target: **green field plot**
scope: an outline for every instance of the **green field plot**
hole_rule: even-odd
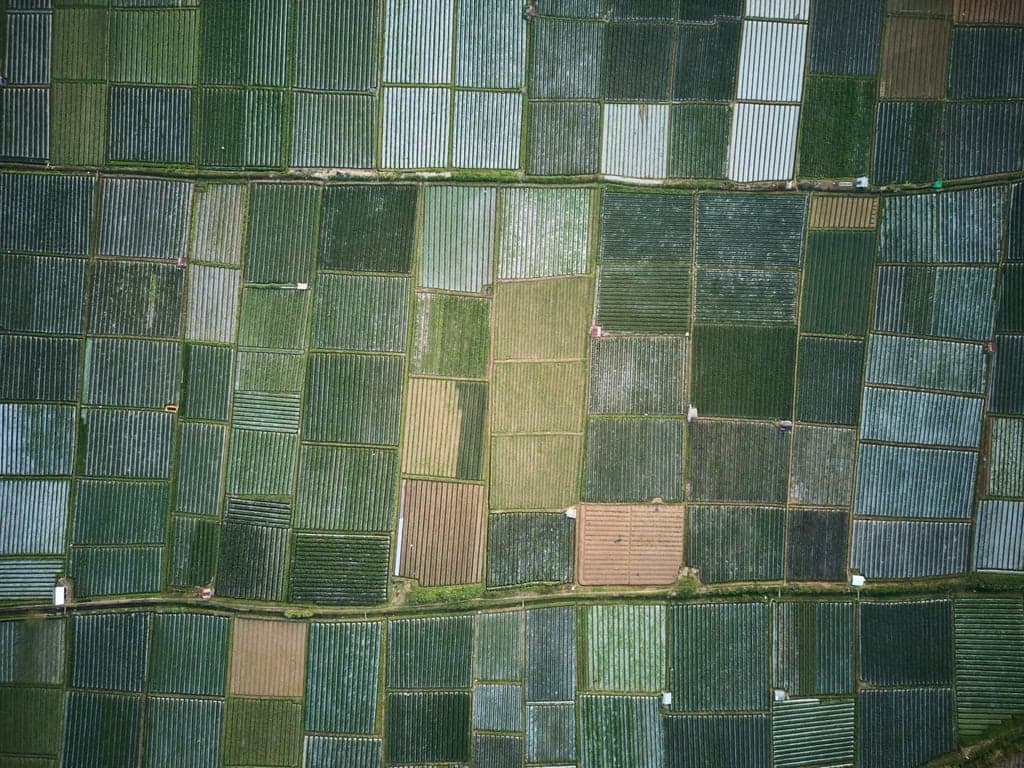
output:
[[[73,649],[72,686],[76,688],[138,692],[143,690],[147,672],[151,616],[145,613],[114,613],[75,616],[73,624]]]
[[[572,277],[544,280],[500,283],[495,287],[494,316],[495,360],[529,360],[584,359],[586,352],[586,342],[592,314],[593,284],[589,277]]]
[[[676,178],[719,179],[725,178],[727,171],[729,140],[732,121],[732,109],[728,105],[672,105],[670,112],[670,137],[668,176]]]
[[[857,479],[854,501],[854,513],[859,516],[922,518],[966,518],[970,516],[974,497],[978,460],[974,452],[864,444],[859,447]]]
[[[52,54],[51,77],[55,79],[82,80],[106,80],[106,61],[108,25],[108,12],[106,8],[71,8],[59,7],[54,10],[52,18]]]
[[[0,278],[0,328],[6,331],[20,331],[32,333],[76,334],[81,332],[84,298],[85,263],[79,259],[5,255],[5,268]]]
[[[895,181],[930,181],[937,176],[937,150],[942,118],[942,104],[930,101],[883,101],[878,106],[875,125],[874,146],[874,158],[872,178],[876,183],[885,184]]]
[[[803,421],[853,426],[857,424],[860,411],[861,390],[860,386],[864,355],[864,344],[860,341],[813,337],[801,337],[799,345],[799,358],[797,374],[797,389],[796,418]]]
[[[522,731],[523,690],[521,685],[509,684],[479,684],[474,686],[473,697],[474,712],[473,717],[473,725],[476,730],[497,731]]]
[[[290,574],[289,600],[296,602],[335,605],[366,605],[385,602],[386,597],[390,541],[383,537],[361,537],[313,535],[298,534],[295,538],[293,557]]]
[[[313,260],[316,219],[320,201],[320,191],[318,187],[306,185],[254,184],[251,189],[247,256],[245,262],[245,280],[251,283],[288,283],[309,281],[314,267]]]
[[[305,371],[306,357],[300,353],[269,352],[259,351],[239,351],[234,387],[239,391],[297,393],[301,392]]]
[[[990,339],[993,328],[993,301],[996,273],[994,267],[880,266],[877,271],[877,285],[873,326],[876,330],[915,335],[982,341]]]
[[[107,154],[109,163],[154,164],[188,164],[193,162],[192,135],[196,107],[193,90],[189,88],[160,86],[111,86]]]
[[[377,700],[381,674],[380,668],[383,625],[379,622],[311,623],[309,638],[309,658],[306,681],[307,703],[305,714],[305,730],[320,732],[369,734],[376,732],[378,727]]]
[[[439,691],[424,693],[388,693],[385,712],[386,734],[386,759],[388,764],[435,762],[467,762],[470,757],[471,693]]]
[[[0,480],[0,504],[6,511],[5,534],[0,540],[0,554],[42,554],[63,555],[65,548],[65,530],[70,498],[70,482],[65,480],[52,481],[44,480]]]
[[[175,338],[180,334],[181,308],[184,285],[183,271],[170,264],[152,264],[106,261],[98,261],[91,275],[89,327],[91,333],[105,335]]]
[[[985,357],[981,346],[973,344],[872,334],[868,340],[865,383],[886,384],[911,388],[930,389],[979,394],[983,393],[985,378]]]
[[[573,607],[559,607],[526,611],[525,654],[525,693],[527,702],[570,701],[574,699],[577,688],[576,681],[576,628],[575,613]]]
[[[83,409],[81,416],[78,442],[85,445],[84,467],[86,475],[102,477],[126,477],[160,479],[168,478],[171,472],[174,416],[168,413],[148,411]]]
[[[768,610],[766,605],[757,603],[737,603],[733,604],[699,604],[674,607],[668,611],[670,688],[673,694],[672,708],[681,711],[704,711],[761,710],[769,708],[769,689],[767,684],[770,664],[765,639],[768,628]]]
[[[665,719],[666,749],[667,764],[669,768],[688,768],[693,765],[702,768],[714,768],[717,759],[726,760],[727,764],[747,766],[751,768],[768,768],[772,765],[770,720],[768,715],[716,715],[674,716]]]
[[[398,473],[397,453],[390,450],[306,445],[301,447],[295,522],[296,527],[327,530],[370,531],[386,531],[390,529],[394,507],[393,496]]]
[[[288,4],[282,0],[261,0],[250,4],[219,4],[203,9],[201,17],[199,78],[202,83],[265,86],[283,86],[286,80],[288,35]]]
[[[292,492],[294,480],[294,466],[297,443],[297,435],[280,432],[268,432],[243,429],[232,429],[227,464],[226,491],[230,493],[268,495],[288,495]]]
[[[849,694],[854,692],[853,628],[854,624],[854,607],[852,603],[802,602],[781,602],[772,605],[772,686],[788,691],[790,696],[828,696]]]
[[[989,485],[988,490],[989,495],[1024,498],[1024,419],[995,418],[991,420]]]
[[[686,342],[676,338],[610,337],[591,341],[589,408],[590,414],[656,414],[673,415],[681,413],[685,402],[686,356]]]
[[[248,187],[240,184],[218,184],[214,185],[197,185],[195,189],[192,237],[192,259],[199,262],[224,264],[234,266],[239,266],[242,252],[242,242],[245,230],[243,216],[248,204]]]
[[[449,688],[469,688],[471,680],[474,623],[470,616],[448,617],[402,620],[389,622],[387,670],[387,687],[400,689]]]
[[[1011,414],[1024,414],[1024,376],[1020,375],[1024,367],[1024,335],[1010,336],[997,336],[998,351],[996,356],[992,378],[992,393],[989,404],[990,411]]]
[[[561,704],[531,704],[526,707],[526,760],[531,763],[539,762],[552,763],[573,761],[576,757],[575,703],[563,703]]]
[[[498,363],[493,367],[494,396],[492,430],[497,433],[582,432],[584,394],[586,385],[586,366],[582,361],[544,363]]]
[[[572,580],[573,572],[575,523],[561,514],[548,514],[528,512],[490,515],[487,522],[487,584],[492,587],[545,582],[567,583]]]
[[[528,75],[529,91],[534,98],[562,98],[569,99],[598,97],[601,85],[601,73],[604,32],[603,26],[598,24],[542,18],[531,30],[532,53]]]
[[[228,698],[224,715],[223,764],[227,766],[291,766],[297,764],[300,756],[302,737],[302,709],[299,704],[285,700]]]
[[[224,702],[217,700],[178,698],[152,697],[146,701],[144,759],[147,765],[161,765],[193,766],[197,768],[217,768],[221,763],[221,740],[223,728]],[[181,739],[182,733],[188,733],[188,739]]]
[[[216,574],[219,546],[220,524],[216,521],[174,516],[172,532],[169,576],[168,585],[179,587],[198,586],[210,583]]]
[[[971,737],[978,735],[988,728],[1024,712],[1024,614],[1020,600],[1014,597],[959,600],[954,605],[955,637],[955,679],[957,691],[957,725],[961,735]]]
[[[796,331],[791,327],[715,326],[697,326],[693,336],[694,361],[692,401],[702,414],[754,418],[788,418],[792,412],[793,385],[796,351]]]
[[[134,544],[163,543],[166,525],[166,512],[169,500],[169,488],[167,483],[144,483],[138,482],[81,480],[77,485],[73,534],[72,539],[75,544]]]
[[[482,470],[488,393],[486,384],[479,382],[463,382],[416,378],[410,380],[408,388],[406,418],[402,457],[402,471],[408,474],[471,480],[482,480]]]
[[[240,273],[234,269],[194,265],[189,268],[189,285],[187,335],[188,339],[225,343],[233,343],[237,334],[236,320],[239,295]]]
[[[351,766],[353,768],[376,768],[381,765],[381,756],[383,744],[381,739],[322,736],[305,736],[304,747],[304,764],[310,768],[326,768],[337,765]]]
[[[608,100],[648,101],[662,101],[668,98],[673,50],[672,29],[664,26],[613,23],[607,26],[605,34],[602,96]]]
[[[6,683],[54,685],[62,683],[65,675],[66,626],[64,620],[7,620],[0,623],[0,682]]]
[[[684,428],[681,420],[656,419],[593,418],[588,421],[585,461],[585,499],[592,501],[645,501],[659,497],[668,503],[682,499],[682,480]]]
[[[921,765],[932,759],[956,750],[957,745],[953,690],[948,689],[920,688],[918,689],[872,690],[861,691],[857,698],[858,765],[888,768],[904,765]],[[892,727],[893,723],[901,723],[899,730]]]
[[[180,428],[177,481],[177,491],[175,497],[175,511],[185,513],[210,516],[217,515],[220,503],[227,431],[223,426],[197,423],[181,423]]]
[[[996,330],[1002,332],[1024,332],[1024,264],[1011,264],[1002,266],[1000,296],[996,325]]]
[[[320,441],[394,445],[398,444],[402,394],[403,358],[393,356],[337,355],[316,354],[310,356],[306,382],[306,396],[302,419],[302,431],[306,439]],[[345,403],[347,407],[339,408],[338,403]]]
[[[523,680],[523,612],[502,612],[500,613],[483,613],[478,616],[474,645],[474,677],[479,680]]]
[[[739,507],[694,507],[689,510],[685,537],[687,564],[699,570],[699,579],[705,583],[782,579],[785,550],[786,517],[784,509],[777,508]]]
[[[84,597],[152,593],[160,592],[163,584],[162,571],[164,549],[160,546],[111,547],[110,546],[72,547],[69,570],[75,581],[76,594]]]
[[[801,426],[794,432],[792,461],[789,496],[791,503],[813,506],[844,506],[850,504],[853,481],[853,469],[855,458],[855,431],[837,428]]]
[[[588,255],[590,238],[589,215],[592,194],[589,190],[573,189],[510,188],[501,190],[500,201],[503,213],[499,234],[498,279],[524,279],[548,276],[580,274],[588,272]]]
[[[4,753],[28,755],[55,755],[60,741],[63,707],[63,692],[57,688],[6,687],[0,705],[0,748]]]
[[[152,692],[194,695],[223,696],[225,689],[229,623],[228,618],[194,613],[156,614],[153,618],[151,656],[147,687]],[[194,663],[196,659],[204,659],[203,665]]]
[[[635,691],[660,692],[665,686],[665,669],[666,627],[664,606],[609,606],[591,606],[585,610],[586,640],[586,683],[582,688],[593,691]]]
[[[871,119],[874,106],[876,83],[874,79],[823,77],[811,77],[805,83],[803,121],[799,150],[801,176],[813,178],[838,178],[868,175],[873,127]]]
[[[659,709],[658,698],[651,696],[580,696],[579,703],[581,764],[587,768],[613,768],[620,765],[627,765],[639,768],[660,768],[664,762],[663,722]]]
[[[65,731],[61,746],[61,764],[94,768],[115,765],[134,765],[138,763],[143,724],[143,697],[100,693],[72,691],[68,693],[65,717]]]
[[[803,195],[760,196],[747,194],[706,194],[698,197],[697,206],[696,256],[698,264],[737,267],[799,267],[802,261],[803,235],[808,199]],[[750,226],[756,220],[757,227]]]
[[[824,333],[862,336],[866,330],[869,306],[875,238],[874,232],[854,231],[815,231],[808,234],[807,259],[803,275],[803,287],[800,315],[801,331],[809,333]]]
[[[791,324],[796,322],[798,273],[794,271],[775,270],[704,268],[698,268],[695,293],[696,319],[697,323],[766,323]]]
[[[193,9],[186,8],[172,11],[156,12],[145,10],[117,9],[110,16],[110,76],[112,81],[148,84],[177,84],[186,85],[195,82],[198,41],[199,13]]]
[[[288,118],[286,92],[282,90],[261,90],[233,88],[204,88],[199,91],[200,119],[198,150],[198,164],[203,167],[216,168],[277,168],[284,164],[282,136]],[[284,277],[291,269],[273,258],[262,261],[263,268],[273,264],[276,271],[265,276]],[[300,265],[308,265],[308,255],[300,259]]]
[[[578,500],[577,486],[582,439],[582,435],[500,435],[492,438],[490,501],[491,509],[553,509],[567,506]]]
[[[855,750],[855,704],[853,700],[830,702],[791,700],[774,704],[772,715],[773,764],[780,767],[797,766],[810,764],[831,765],[852,764]],[[807,733],[815,734],[814,744],[808,743]]]
[[[710,23],[686,24],[678,28],[673,100],[728,101],[732,99],[735,90],[740,39],[739,9],[728,0],[721,2],[687,4],[680,7],[684,21],[714,22]],[[721,18],[728,15],[735,19]]]
[[[284,350],[298,350],[304,348],[309,304],[307,292],[281,288],[247,287],[243,290],[238,342],[240,346]]]
[[[40,475],[66,475],[72,473],[75,450],[75,430],[73,408],[69,406],[0,404],[0,447],[0,474]]]
[[[50,162],[63,165],[98,166],[103,164],[106,156],[107,137],[108,90],[105,83],[58,82],[53,83],[50,90],[51,128]],[[101,48],[90,43],[88,48],[104,52]],[[84,46],[76,48],[76,55],[85,50]],[[86,28],[81,33],[90,36],[90,31]]]
[[[932,601],[915,603],[864,603],[860,605],[859,617],[860,677],[864,682],[876,685],[932,685],[951,684],[953,675],[952,641],[953,625],[952,607],[950,601]]]
[[[0,224],[0,245],[6,252],[47,253],[86,256],[90,248],[92,209],[96,182],[92,177],[44,174],[2,173],[0,179],[0,210],[2,217]]]
[[[425,188],[423,195],[423,233],[420,246],[421,258],[419,285],[428,288],[477,293],[494,283],[493,268],[497,192],[494,188],[472,187],[434,186]]]
[[[600,259],[604,262],[616,260],[631,261],[675,261],[687,263],[691,261],[693,234],[693,196],[686,194],[654,194],[605,191],[602,197],[601,214]]]
[[[599,326],[612,332],[658,334],[681,334],[689,329],[690,307],[690,267],[688,263],[645,263],[633,264],[602,262],[599,272],[597,296],[597,317]]]
[[[527,155],[526,164],[527,172],[532,175],[580,175],[596,173],[599,165],[599,149],[600,105],[587,102],[531,102],[528,111]]]
[[[487,376],[490,341],[490,301],[442,294],[417,293],[416,299],[414,328],[410,362],[413,373],[420,373],[472,378],[483,378]]]
[[[217,571],[217,591],[225,596],[264,600],[280,600],[284,598],[284,586],[286,567],[288,531],[283,528],[242,524],[225,524],[221,527]]]
[[[362,185],[358,186],[333,186],[325,189],[321,219],[318,262],[321,269],[336,269],[352,271],[409,273],[411,264],[417,197],[417,188],[413,186]]]
[[[790,437],[766,423],[711,421],[703,419],[688,429],[690,446],[689,458],[690,498],[695,501],[719,501],[785,503],[787,495]]]
[[[840,510],[791,509],[788,515],[786,535],[786,579],[792,581],[845,581],[847,553],[849,545],[849,511]]]
[[[178,402],[178,385],[180,378],[180,345],[174,342],[115,339],[90,339],[86,341],[83,402],[89,404],[149,408],[159,408]]]
[[[312,346],[319,349],[342,349],[384,352],[404,352],[406,347],[410,281],[406,278],[395,278],[323,274],[319,276],[313,313]]]
[[[9,363],[0,372],[0,400],[53,401],[72,401],[78,397],[79,363],[82,345],[78,339],[0,335],[0,357]]]

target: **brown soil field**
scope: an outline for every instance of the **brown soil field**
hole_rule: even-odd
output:
[[[812,197],[809,228],[838,229],[873,229],[877,225],[878,199],[865,197],[828,197]]]
[[[454,585],[478,582],[481,578],[483,543],[484,487],[480,485],[414,480],[403,480],[401,502],[402,534],[399,575],[416,579],[424,586]]]
[[[957,0],[954,17],[957,22],[966,23],[986,23],[1024,25],[1024,4],[1019,0]]]
[[[939,14],[949,16],[952,11],[953,0],[890,0],[888,8],[890,12],[909,12],[935,14]],[[975,0],[967,0],[967,2],[972,2]],[[1008,0],[1012,2],[1015,0]]]
[[[942,20],[904,17],[888,17],[886,21],[882,47],[880,93],[880,98],[920,98],[941,99],[945,97],[950,28],[948,23]]]
[[[303,697],[308,623],[237,619],[234,623],[231,646],[229,691],[231,695],[296,698]]]
[[[582,585],[656,585],[671,584],[677,580],[683,561],[684,508],[680,506],[650,505],[607,505],[585,504],[578,507],[576,564],[577,582]]]
[[[455,478],[457,471],[462,420],[462,412],[459,407],[456,381],[411,378],[407,398],[407,412],[402,457],[402,471],[409,474]]]

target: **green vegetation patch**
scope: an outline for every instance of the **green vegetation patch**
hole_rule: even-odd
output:
[[[471,683],[473,636],[473,619],[470,615],[433,618],[400,620],[389,622],[387,673],[388,688],[411,689],[436,688],[468,688]]]
[[[495,286],[494,315],[495,360],[527,360],[584,359],[586,355],[586,339],[592,316],[593,294],[593,280],[589,277],[564,277],[544,280],[501,282]]]
[[[0,399],[15,401],[23,400],[38,401],[73,401],[78,397],[79,383],[79,365],[81,346],[80,339],[5,335],[0,338],[0,358],[8,362],[0,371]]]
[[[317,186],[288,184],[254,184],[251,188],[247,258],[245,262],[245,281],[252,283],[292,283],[309,281],[314,267],[313,261],[315,229],[320,200],[320,190]]]
[[[591,340],[590,364],[589,413],[596,414],[676,415],[681,413],[685,402],[685,388],[687,357],[685,340],[676,338],[609,337]]]
[[[492,438],[491,465],[490,503],[492,509],[556,509],[563,508],[578,501],[578,479],[582,435],[499,435]]]
[[[853,658],[854,604],[847,602],[800,601],[773,603],[772,629],[773,659],[772,685],[785,690],[792,696],[844,695],[854,692],[854,663]]]
[[[254,6],[247,3],[218,3],[202,10],[201,19],[200,81],[205,84],[272,86],[284,86],[286,78],[289,29],[287,4],[278,0],[267,0]]]
[[[763,603],[734,603],[730,604],[699,604],[676,606],[669,609],[670,690],[673,694],[672,708],[679,711],[736,710],[766,710],[769,705],[769,656],[765,640],[768,630],[768,606]]]
[[[530,175],[562,175],[571,176],[597,173],[599,167],[600,105],[588,102],[532,102],[529,107],[526,168]]]
[[[685,537],[687,564],[698,569],[701,583],[713,583],[764,580],[774,581],[782,579],[785,554],[786,513],[783,508],[755,507],[704,507],[692,506],[689,510]]]
[[[694,765],[703,768],[714,768],[720,759],[725,765],[742,765],[751,768],[770,768],[772,764],[770,719],[768,715],[704,715],[667,717],[665,721],[667,768],[689,768]]]
[[[982,341],[990,339],[993,328],[993,306],[996,269],[984,267],[883,266],[878,268],[876,297],[873,327],[878,330],[911,335],[934,336]]]
[[[800,426],[794,433],[793,453],[789,495],[791,503],[812,506],[844,506],[850,503],[855,457],[855,432],[851,430],[821,427]]]
[[[404,352],[406,347],[410,282],[408,278],[322,274],[318,278],[313,314],[312,345],[319,349],[341,349],[384,352]]]
[[[523,690],[521,685],[513,684],[479,684],[474,686],[473,697],[473,725],[475,729],[490,731],[522,731]]]
[[[417,186],[353,185],[330,187],[325,190],[321,218],[318,262],[321,269],[335,269],[357,271],[406,273],[410,271],[417,205]]]
[[[787,543],[786,566],[786,579],[793,581],[846,581],[846,561],[849,542],[849,511],[842,510],[791,509],[788,517],[786,537]]]
[[[495,433],[582,432],[583,403],[586,384],[586,364],[582,361],[544,363],[497,363],[493,369],[494,395],[492,427]]]
[[[660,692],[665,686],[665,670],[664,659],[666,644],[665,606],[653,605],[605,605],[585,608],[586,640],[586,689],[597,691],[633,691]]]
[[[238,342],[240,346],[284,350],[304,348],[309,302],[307,292],[281,288],[248,286],[243,290]]]
[[[488,364],[490,348],[490,302],[486,300],[442,294],[417,293],[410,363],[413,372],[446,376],[485,378],[488,374]]]
[[[294,434],[243,429],[232,429],[228,454],[226,488],[227,493],[247,495],[290,495],[293,489],[295,456],[298,437]]]
[[[397,453],[391,450],[305,445],[301,448],[295,523],[296,527],[343,531],[386,531],[390,529],[394,507],[393,496],[398,473]]]
[[[46,619],[6,620],[0,623],[0,682],[24,684],[59,684],[63,682],[65,673],[66,625],[63,619]]]
[[[311,535],[299,534],[295,538],[290,577],[289,599],[294,602],[334,605],[367,605],[385,602],[387,595],[390,540],[384,537],[327,536],[322,534]]]
[[[658,699],[652,696],[580,696],[579,704],[581,765],[591,768],[615,768],[621,764],[640,768],[660,768],[664,763],[663,721],[660,713]]]
[[[679,501],[682,497],[682,473],[684,442],[684,428],[681,420],[620,418],[593,418],[588,421],[587,430],[585,481],[584,498],[591,501],[624,502],[629,501],[644,501],[660,497],[667,502]]]
[[[190,613],[154,615],[148,690],[154,692],[193,695],[222,696],[225,690],[229,619],[225,617]]]
[[[660,194],[605,191],[602,198],[601,213],[600,256],[602,261],[677,261],[689,263],[691,259],[693,236],[693,196],[686,194]]]
[[[107,54],[108,10],[104,8],[55,8],[52,18],[52,62],[51,77],[56,80],[105,80],[107,76]]]
[[[990,404],[990,408],[993,412],[1013,414],[1024,414],[1024,378],[1021,374],[1024,369],[1024,335],[1012,336],[997,336],[998,351],[995,358]]]
[[[571,606],[530,610],[526,612],[525,654],[525,690],[527,702],[557,701],[562,702],[574,700],[576,692],[576,630],[575,609]]]
[[[802,421],[855,426],[860,412],[861,380],[864,357],[864,343],[859,341],[812,337],[801,337],[800,341],[797,392],[796,417]]]
[[[63,691],[59,689],[16,686],[4,688],[0,703],[0,749],[5,753],[14,753],[26,755],[55,755],[60,741],[63,719]]]
[[[811,231],[808,236],[806,265],[804,270],[800,318],[802,332],[861,336],[866,332],[870,297],[875,241],[875,233],[868,231]]]
[[[288,539],[288,529],[274,527],[232,523],[225,523],[221,528],[217,578],[217,593],[230,597],[275,601],[284,600],[284,587]]]
[[[909,603],[881,603],[865,602],[860,605],[859,618],[860,677],[862,681],[875,685],[936,685],[951,684],[953,679],[953,625],[952,604],[947,600]]]
[[[298,763],[301,749],[302,733],[302,706],[286,700],[228,698],[226,705],[223,746],[223,763],[227,766],[291,766]]]
[[[199,13],[192,8],[161,12],[129,9],[115,9],[110,18],[110,79],[115,82],[150,84],[174,84],[187,85],[195,82],[198,41],[198,27]],[[88,47],[94,46],[96,42],[91,40]]]
[[[305,371],[305,356],[300,353],[285,353],[254,351],[239,351],[235,387],[237,391],[296,393],[301,392]]]
[[[5,268],[0,280],[0,325],[6,331],[77,334],[81,332],[84,301],[85,264],[82,260],[12,255],[5,255]]]
[[[937,159],[942,117],[942,103],[932,101],[901,102],[885,101],[879,103],[875,125],[873,170],[872,181],[879,184],[886,184],[897,181],[906,182],[923,182],[933,180],[937,174]]]
[[[397,446],[399,435],[403,380],[403,361],[402,357],[337,354],[313,354],[309,359],[302,427],[304,437],[308,440]],[[338,408],[339,403],[344,403],[346,407]]]
[[[389,765],[408,763],[443,762],[466,762],[470,759],[471,696],[469,692],[445,692],[420,693],[389,693],[386,702],[386,760]]]
[[[165,516],[169,500],[169,488],[167,483],[81,480],[77,485],[72,541],[76,544],[132,544],[163,543],[166,523]]]
[[[51,85],[50,96],[51,123],[50,160],[53,164],[83,166],[101,166],[106,158],[107,136],[108,90],[105,83],[56,82]],[[91,43],[75,49],[77,54],[89,48],[96,48],[102,52],[103,48]]]
[[[134,547],[128,548],[116,546],[112,547],[72,547],[69,569],[75,579],[75,593],[82,597],[155,593],[162,590],[163,547],[158,546]]]
[[[314,623],[310,625],[309,644],[309,661],[307,667],[305,725],[306,731],[369,734],[377,731],[377,697],[381,674],[381,651],[383,628],[382,622],[347,622],[343,623]]]
[[[703,325],[696,328],[693,336],[694,364],[692,400],[702,414],[755,418],[788,418],[792,412],[794,370],[796,361],[796,329],[791,327],[718,326]]]
[[[204,168],[277,167],[282,165],[282,134],[285,128],[288,105],[285,91],[246,89],[204,88],[199,91],[200,109],[200,133],[198,145],[198,164]],[[285,277],[294,270],[308,269],[309,255],[303,254],[293,269],[279,259],[261,262],[260,267],[271,270],[264,273],[266,277]],[[254,279],[258,282],[278,282],[274,280]]]
[[[673,105],[670,109],[670,134],[668,176],[675,178],[722,179],[726,177],[730,134],[732,121],[732,108],[724,105],[695,104],[691,105]]]
[[[770,424],[750,422],[731,422],[702,419],[689,428],[690,451],[689,458],[690,498],[695,501],[723,501],[784,504],[787,498],[790,437]]]
[[[561,513],[553,514],[526,512],[489,515],[487,527],[487,585],[493,587],[549,582],[566,583],[572,581],[573,574],[575,522]]]
[[[105,261],[96,262],[91,277],[90,316],[89,327],[91,333],[103,335],[156,337],[161,338],[177,338],[180,332],[181,308],[185,273],[172,264]]]
[[[218,768],[221,763],[221,739],[223,728],[224,701],[190,698],[150,697],[146,703],[144,760],[146,765],[187,766],[191,768]],[[189,738],[182,738],[182,734],[187,734]]]
[[[611,23],[606,28],[605,33],[602,96],[608,100],[643,101],[662,101],[668,98],[670,78],[672,73],[673,31],[671,27],[656,25]]]
[[[712,2],[702,0],[698,3],[683,3],[680,9],[685,20],[689,13],[691,19],[714,23],[686,24],[679,27],[676,48],[673,100],[718,101],[730,101],[735,91],[740,42],[739,12],[731,0]],[[719,12],[738,17],[734,20],[720,18]],[[733,5],[726,10],[725,5]]]
[[[690,266],[688,262],[664,263],[604,263],[600,267],[598,284],[597,311],[598,324],[611,332],[655,334],[680,334],[689,330],[690,308]]]
[[[113,614],[78,615],[73,618],[73,666],[72,685],[76,688],[137,692],[143,691],[147,672],[151,615],[146,613],[111,613]]]
[[[531,29],[531,53],[528,77],[530,94],[533,98],[554,99],[596,98],[600,95],[604,37],[604,25],[577,21],[564,21],[541,17]],[[545,15],[552,11],[545,9]]]
[[[871,78],[830,77],[810,76],[805,83],[805,89],[799,149],[800,176],[814,178],[840,178],[867,175],[869,168],[876,81]]]
[[[201,586],[212,582],[216,573],[219,549],[220,523],[215,520],[204,520],[174,516],[173,521],[169,576],[169,586],[182,587]]]
[[[523,680],[523,613],[518,611],[508,612],[483,613],[478,616],[476,632],[474,639],[474,677],[479,680]]]
[[[208,516],[216,516],[219,510],[227,431],[225,426],[185,422],[180,424],[180,433],[177,479],[177,491],[175,497],[175,511]]]
[[[68,693],[65,718],[65,731],[62,742],[61,764],[80,766],[84,768],[102,768],[106,766],[138,764],[142,731],[143,697],[73,691]]]
[[[84,403],[145,408],[161,408],[168,404],[177,402],[180,376],[179,344],[171,342],[118,339],[87,339],[86,344],[86,362],[84,383],[82,395]]]
[[[996,330],[1002,332],[1024,332],[1024,264],[1006,264],[1002,269],[999,306],[996,324]]]
[[[529,763],[566,763],[576,760],[575,703],[532,704],[526,706],[526,758]]]

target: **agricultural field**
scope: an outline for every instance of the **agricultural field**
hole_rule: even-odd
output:
[[[0,0],[0,768],[231,767],[768,768],[911,767],[977,742],[1014,737],[1024,715],[1024,3],[1014,0],[411,0]],[[55,584],[67,588],[68,611],[54,612]]]

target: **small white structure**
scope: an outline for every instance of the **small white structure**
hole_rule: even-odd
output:
[[[782,702],[788,700],[788,696],[787,692],[783,689],[773,689],[773,698],[774,702]]]
[[[856,177],[855,184],[856,188],[861,189],[867,189],[869,185],[869,180],[867,176]]]
[[[65,606],[67,589],[63,584],[59,584],[54,587],[53,606],[61,607]]]
[[[866,578],[862,575],[858,574],[854,574],[851,578],[851,585],[854,587],[860,588],[864,586],[866,582]]]
[[[296,284],[296,289],[299,291],[305,291],[309,290],[309,284],[306,282],[300,282]]]
[[[672,692],[666,691],[661,693],[661,703],[663,707],[670,707],[672,703],[673,699]]]
[[[699,415],[697,408],[691,404],[688,406],[687,415],[687,423],[694,423],[698,421]]]
[[[568,507],[564,513],[566,518],[573,519],[577,519],[577,511],[576,507]]]

